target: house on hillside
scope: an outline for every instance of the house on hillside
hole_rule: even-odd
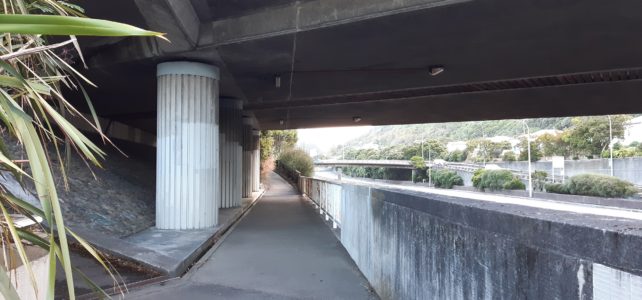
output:
[[[467,146],[466,142],[464,141],[454,141],[452,142],[448,142],[446,146],[448,152],[450,153],[456,151],[462,151],[466,150]]]
[[[530,133],[530,138],[531,140],[535,140],[540,137],[544,135],[547,135],[556,136],[563,133],[563,131],[554,129],[544,129],[533,132]],[[526,137],[526,134],[523,134],[519,136],[520,139]]]

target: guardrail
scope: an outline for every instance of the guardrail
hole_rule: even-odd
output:
[[[321,160],[314,163],[317,166],[335,166],[339,167],[352,166],[357,166],[380,167],[397,168],[410,169],[414,168],[410,161],[406,160]]]
[[[305,195],[321,208],[322,212],[325,212],[334,222],[334,227],[340,227],[342,222],[342,199],[341,195],[342,191],[342,185],[338,183],[334,183],[330,181],[315,180],[314,178],[300,176],[298,180],[298,186],[301,193]]]

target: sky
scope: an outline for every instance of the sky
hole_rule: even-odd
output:
[[[304,148],[312,147],[318,149],[321,153],[326,152],[335,146],[344,144],[349,141],[367,133],[373,126],[354,126],[350,127],[339,127],[327,128],[305,129],[298,129],[298,146]]]

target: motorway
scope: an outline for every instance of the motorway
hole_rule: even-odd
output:
[[[578,203],[573,203],[543,199],[501,195],[477,192],[441,189],[423,186],[414,186],[375,182],[365,179],[347,177],[344,175],[341,182],[365,184],[375,186],[400,190],[404,190],[455,197],[464,198],[477,201],[483,201],[545,209],[606,217],[632,219],[642,221],[642,210],[637,210],[624,208],[608,207],[597,205]],[[337,176],[334,172],[322,170],[316,170],[314,178],[324,179],[337,180]]]

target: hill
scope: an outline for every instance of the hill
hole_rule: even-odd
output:
[[[412,143],[416,140],[424,138],[429,139],[436,139],[445,141],[466,140],[486,136],[486,137],[499,136],[517,136],[523,133],[523,129],[522,120],[498,120],[494,121],[465,122],[447,123],[438,123],[406,125],[380,126],[372,128],[368,133],[353,140],[346,145],[349,147],[356,147],[369,144],[375,144],[384,147],[395,145]],[[572,117],[564,117],[562,118],[547,118],[533,119],[527,120],[532,132],[542,129],[555,129],[562,130],[570,127]]]

